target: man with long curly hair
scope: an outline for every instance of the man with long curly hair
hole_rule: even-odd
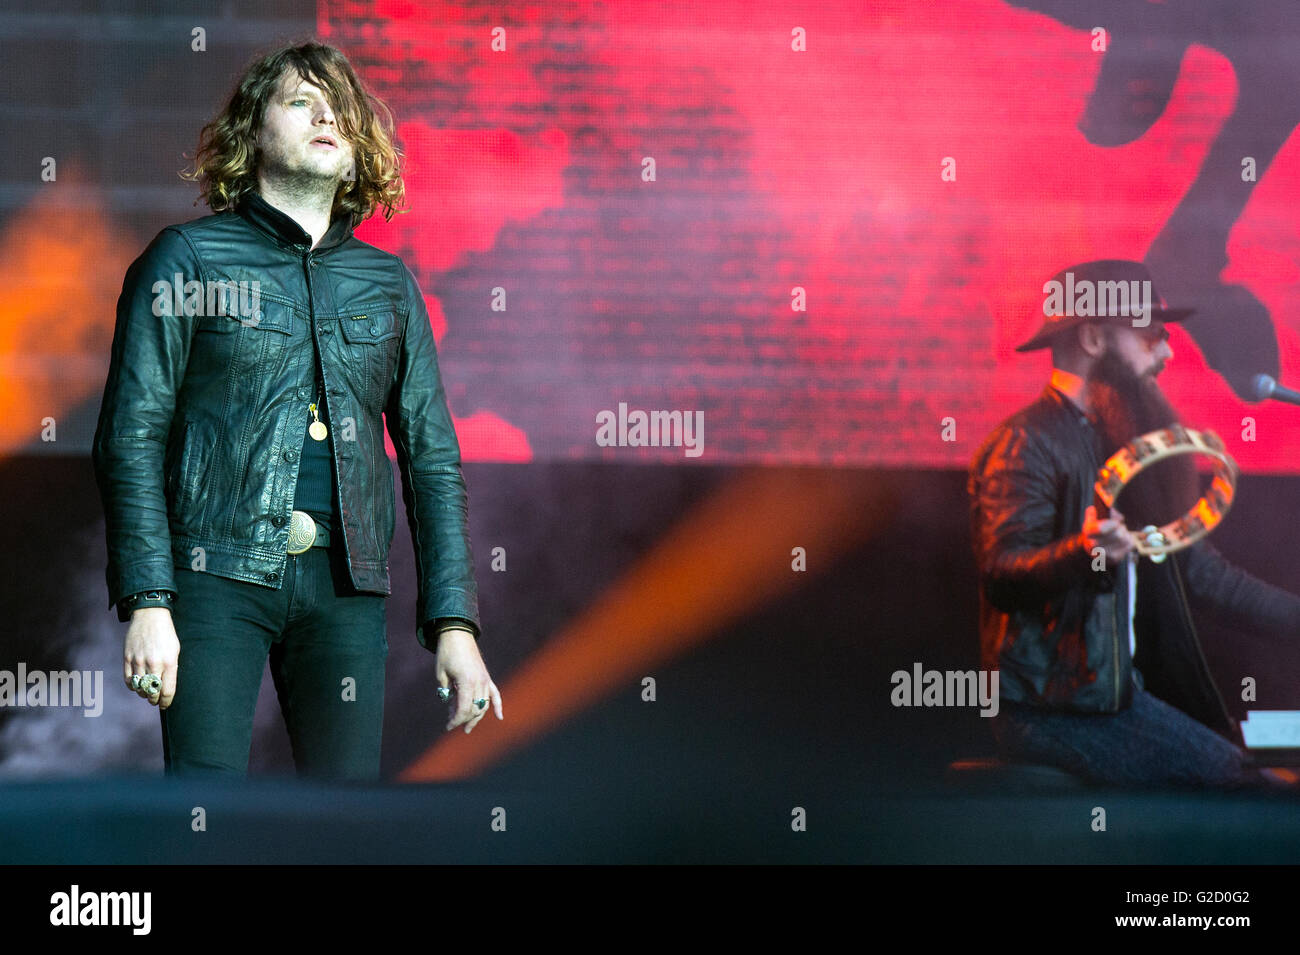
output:
[[[312,42],[270,52],[246,70],[222,112],[203,129],[190,179],[199,183],[211,215],[162,230],[128,270],[118,305],[110,368],[92,453],[107,523],[109,598],[125,623],[124,677],[128,685],[160,710],[167,773],[247,773],[255,703],[268,657],[299,774],[369,780],[379,776],[386,638],[385,596],[391,593],[387,560],[395,523],[393,480],[384,440],[385,425],[396,449],[418,575],[417,639],[434,654],[439,697],[455,701],[446,728],[472,730],[491,708],[503,719],[501,699],[477,648],[479,621],[459,448],[442,385],[428,314],[417,282],[401,260],[353,237],[353,228],[381,207],[389,220],[405,198],[389,113],[366,89],[338,49]]]

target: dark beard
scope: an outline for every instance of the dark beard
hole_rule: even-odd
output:
[[[1152,375],[1137,376],[1110,346],[1094,365],[1085,386],[1085,393],[1108,454],[1113,453],[1138,436],[1179,422],[1178,415]],[[1163,525],[1185,514],[1201,496],[1201,481],[1194,456],[1179,455],[1149,467],[1126,485],[1114,507],[1124,515],[1126,526],[1135,531],[1148,524]]]

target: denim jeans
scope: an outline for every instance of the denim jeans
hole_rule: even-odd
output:
[[[1125,787],[1191,787],[1231,789],[1274,784],[1251,765],[1246,752],[1206,726],[1145,691],[1140,675],[1135,671],[1132,705],[1114,714],[1086,714],[1044,709],[1002,700],[992,728],[1003,760],[1052,765],[1097,784]]]
[[[268,658],[297,771],[300,776],[371,780],[379,777],[385,668],[388,649],[384,595],[357,593],[350,584],[337,534],[331,547],[314,547],[301,554],[288,556],[282,587],[276,589],[183,568],[175,569],[177,595],[172,611],[180,646],[177,689],[172,705],[161,713],[165,773],[174,776],[208,774],[242,776],[247,774],[256,701]]]

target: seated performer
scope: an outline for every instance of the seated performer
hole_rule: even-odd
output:
[[[1192,607],[1237,628],[1290,639],[1300,635],[1300,597],[1265,583],[1229,563],[1204,539],[1158,563],[1138,558],[1131,529],[1176,519],[1200,494],[1195,458],[1184,455],[1166,459],[1125,488],[1118,502],[1131,517],[1130,524],[1116,508],[1100,515],[1092,502],[1098,470],[1107,458],[1137,436],[1174,424],[1178,417],[1155,380],[1172,355],[1165,324],[1185,319],[1191,311],[1167,309],[1149,284],[1149,311],[1139,319],[1128,306],[1103,316],[1059,308],[1018,351],[1051,348],[1051,381],[1037,399],[998,426],[974,455],[969,475],[973,546],[979,576],[982,667],[999,671],[1000,707],[992,725],[1003,759],[1056,766],[1093,782],[1121,786],[1195,786],[1232,788],[1273,782],[1270,776],[1255,768],[1205,662],[1193,621]],[[1082,288],[1082,282],[1150,282],[1149,272],[1137,262],[1110,260],[1080,264],[1054,277],[1062,286]]]

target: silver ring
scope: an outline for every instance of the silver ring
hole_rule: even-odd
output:
[[[479,709],[483,709],[487,706],[488,702],[487,698],[482,698],[474,701],[474,705]]]
[[[450,698],[452,694],[450,688],[439,686],[437,691],[440,701],[447,702]]]
[[[160,691],[162,681],[159,675],[150,673],[144,676],[140,681],[140,689],[145,690],[148,695],[154,695]]]
[[[133,690],[140,690],[141,675],[137,674],[132,674],[129,681],[130,688]]]

